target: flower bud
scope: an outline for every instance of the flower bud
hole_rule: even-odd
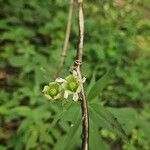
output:
[[[75,79],[75,77],[71,75],[70,77],[69,75],[66,79],[67,83],[66,85],[66,89],[67,89],[73,92],[77,92],[76,91],[79,86],[79,83],[77,79],[76,77]]]
[[[51,82],[50,84],[49,82],[49,86],[45,86],[43,91],[45,96],[50,99],[56,99],[60,93],[60,85],[59,84],[55,82]]]

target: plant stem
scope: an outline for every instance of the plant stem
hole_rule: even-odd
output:
[[[82,79],[81,66],[82,62],[83,48],[84,32],[84,24],[83,7],[83,0],[78,0],[78,17],[79,21],[78,19],[79,25],[79,33],[78,46],[77,51],[76,60],[74,64],[74,68],[76,71],[81,81]],[[85,91],[82,83],[81,88],[81,93],[80,91],[79,96],[81,101],[82,117],[82,150],[88,150],[89,144],[89,122],[88,107],[87,100],[85,95]]]
[[[70,0],[70,5],[69,10],[68,21],[66,31],[64,44],[63,49],[61,56],[60,62],[58,67],[57,70],[56,74],[56,78],[59,77],[61,71],[65,62],[65,58],[67,55],[68,45],[70,36],[71,28],[72,20],[73,12],[74,4],[74,0]]]

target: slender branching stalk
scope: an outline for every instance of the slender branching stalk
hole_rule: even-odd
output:
[[[56,78],[59,77],[61,71],[65,62],[65,58],[67,55],[68,45],[70,36],[72,21],[73,12],[74,6],[74,0],[70,0],[70,6],[69,10],[68,21],[66,31],[65,39],[62,53],[59,65],[57,69],[56,76]]]
[[[83,48],[84,32],[84,24],[83,7],[83,0],[78,0],[78,13],[79,31],[78,46],[77,51],[76,58],[73,69],[76,71],[80,79],[81,81],[82,79],[81,65],[82,63]],[[82,150],[88,150],[89,146],[89,121],[88,108],[87,101],[83,84],[81,84],[81,92],[79,93],[79,97],[81,101],[82,117]],[[65,58],[67,54],[69,40],[71,29],[72,20],[73,10],[74,0],[70,0],[70,7],[69,11],[68,22],[67,26],[65,39],[64,44],[64,45],[61,58],[60,63],[57,70],[56,75],[56,77],[59,77],[61,71],[63,67],[65,60]]]
[[[82,80],[81,66],[82,62],[83,48],[84,32],[84,24],[83,7],[83,0],[78,0],[78,13],[79,31],[78,46],[77,51],[76,60],[74,64],[74,68],[76,71],[80,79]],[[82,117],[82,150],[88,150],[89,144],[89,123],[88,108],[87,101],[84,88],[82,83],[81,88],[81,93],[80,91],[79,96],[81,101]]]

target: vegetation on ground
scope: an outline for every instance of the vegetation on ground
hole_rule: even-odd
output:
[[[60,60],[64,40],[67,21],[69,4],[68,1],[51,0],[0,0],[0,102],[0,150],[74,150],[81,149],[81,116],[80,103],[72,101],[72,97],[69,97],[67,101],[58,101],[54,102],[45,98],[42,92],[44,85],[54,80],[55,73]],[[84,1],[85,34],[84,43],[84,52],[82,68],[83,74],[87,79],[85,83],[86,93],[89,105],[90,125],[90,150],[149,150],[150,146],[150,102],[150,51],[149,47],[150,39],[149,32],[150,26],[148,10],[148,0],[96,0],[94,1]],[[78,37],[78,20],[77,5],[75,5],[68,52],[65,64],[61,74],[62,79],[68,76],[70,67],[73,63],[75,57]],[[122,128],[127,135],[129,142],[125,142]]]

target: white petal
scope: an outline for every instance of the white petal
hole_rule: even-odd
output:
[[[77,93],[81,92],[81,87],[80,84],[76,91]]]
[[[66,83],[65,81],[62,85],[63,88],[66,89]]]
[[[76,76],[77,76],[77,73],[74,69],[73,71],[73,75]]]
[[[52,85],[56,83],[57,82],[49,82],[49,85]]]
[[[67,99],[69,94],[68,91],[65,91],[64,96],[65,99]]]
[[[61,98],[61,94],[58,94],[58,95],[54,97],[54,100],[60,99]]]
[[[53,98],[49,95],[45,94],[45,97],[49,99],[51,99]]]
[[[83,83],[87,80],[86,79],[84,76],[82,79],[82,83]]]
[[[45,85],[47,86],[44,86],[44,88],[42,92],[44,92],[48,90],[49,86]]]
[[[58,83],[62,83],[66,81],[66,80],[63,79],[59,77],[58,79],[57,77],[55,81]]]
[[[73,100],[76,101],[77,101],[79,97],[77,93],[74,93],[73,96]]]

